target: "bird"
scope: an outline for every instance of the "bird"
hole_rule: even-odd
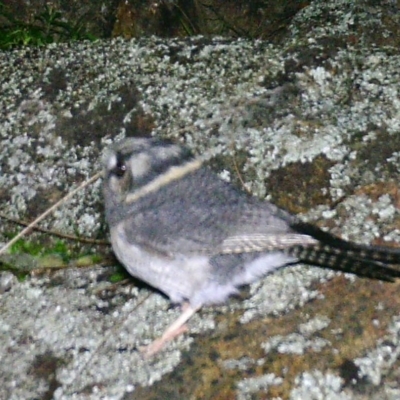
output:
[[[280,268],[299,263],[304,263],[385,281],[393,281],[400,276],[400,271],[393,266],[400,263],[400,249],[381,246],[367,246],[346,241],[312,224],[308,223],[267,201],[259,199],[225,181],[205,163],[201,157],[195,157],[189,148],[173,141],[150,137],[128,137],[107,148],[103,161],[103,192],[105,207],[105,219],[109,226],[111,243],[114,253],[130,274],[165,294],[172,303],[182,305],[183,313],[162,335],[142,351],[148,358],[157,353],[170,341],[186,329],[186,322],[203,306],[225,303],[231,295],[237,294],[241,287],[256,281]]]

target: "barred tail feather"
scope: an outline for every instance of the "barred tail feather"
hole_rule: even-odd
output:
[[[339,255],[345,250],[348,257],[363,260],[367,259],[388,264],[400,264],[400,248],[394,248],[379,246],[361,245],[346,241],[324,231],[316,226],[306,223],[298,222],[290,226],[297,232],[308,235],[320,241],[320,245],[322,250]]]
[[[339,271],[353,273],[359,276],[393,282],[395,278],[400,278],[400,271],[373,259],[364,256],[363,252],[358,253],[358,257],[354,255],[347,249],[330,248],[325,245],[304,246],[298,245],[285,249],[284,252],[289,255],[297,258],[299,262],[303,262],[314,265]]]

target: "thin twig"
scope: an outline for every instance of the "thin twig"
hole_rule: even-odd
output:
[[[100,245],[110,245],[110,241],[79,237],[52,230],[36,226],[31,228],[36,231],[69,240],[86,243]],[[5,220],[15,224],[27,227],[31,223],[21,220],[15,219],[11,217],[4,215],[0,212],[0,218],[5,219]]]
[[[42,220],[47,216],[53,212],[53,211],[72,197],[79,191],[96,181],[102,174],[102,172],[99,172],[92,177],[88,180],[84,182],[71,192],[66,195],[55,204],[43,213],[31,223],[17,235],[4,246],[0,250],[0,254],[3,254],[7,250],[18,240],[30,231],[36,224]]]
[[[237,163],[236,157],[234,155],[233,157],[233,163],[235,171],[240,182],[243,188],[247,193],[251,194],[251,193],[248,188],[247,188],[243,179]]]

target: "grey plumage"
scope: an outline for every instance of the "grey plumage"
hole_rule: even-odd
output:
[[[224,301],[242,285],[250,283],[278,268],[301,261],[320,266],[385,280],[392,280],[400,275],[400,271],[390,267],[385,263],[400,263],[400,251],[395,249],[361,246],[344,241],[312,225],[303,222],[272,204],[249,196],[225,182],[191,155],[185,147],[154,139],[129,138],[112,146],[106,154],[105,163],[104,191],[106,218],[110,226],[112,245],[117,256],[131,274],[145,281],[168,295],[173,302],[188,301],[196,310],[203,305]]]

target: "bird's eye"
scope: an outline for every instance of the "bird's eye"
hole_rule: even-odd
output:
[[[113,171],[113,172],[118,178],[122,178],[125,174],[126,170],[126,165],[122,160],[118,160],[116,165]]]

